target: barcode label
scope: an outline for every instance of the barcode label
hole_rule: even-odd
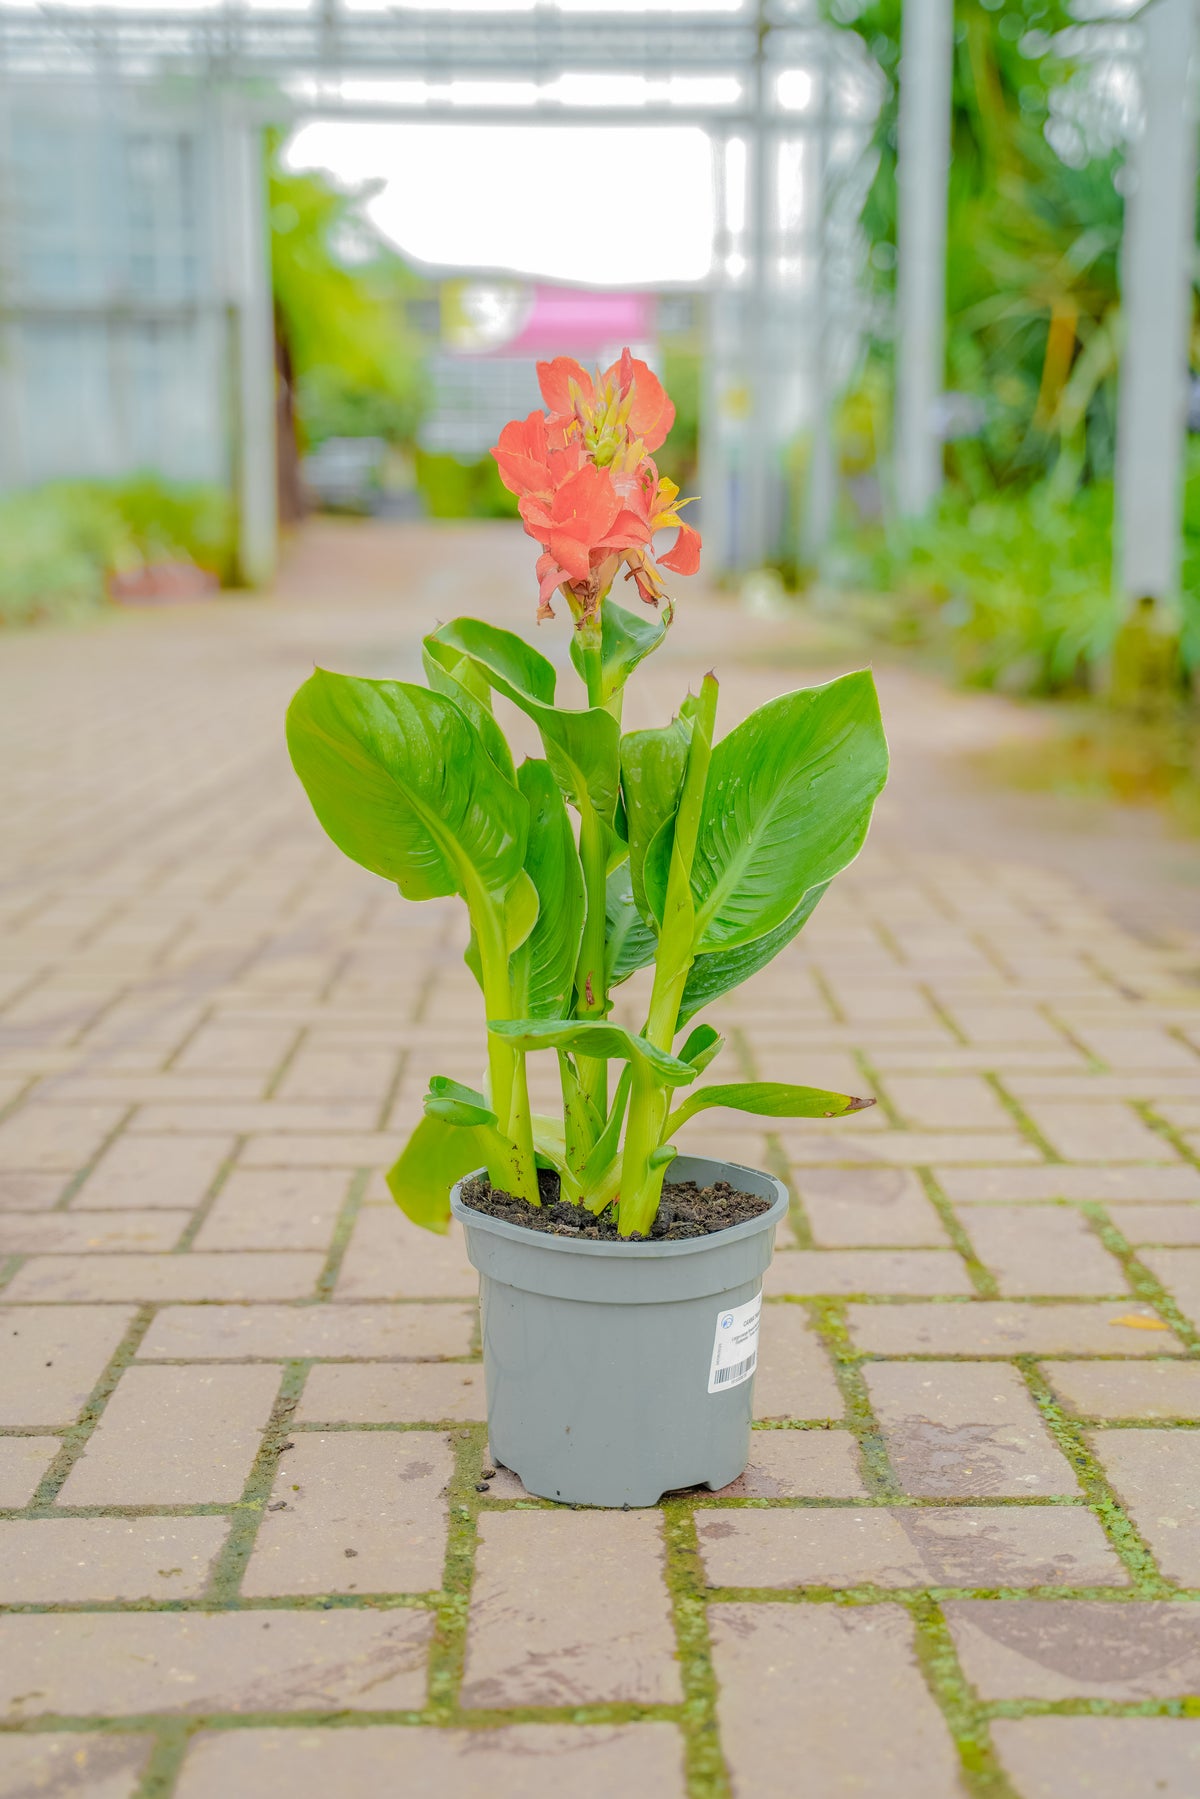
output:
[[[751,1379],[756,1367],[761,1298],[761,1292],[754,1299],[740,1306],[723,1309],[717,1316],[708,1384],[709,1393],[727,1390]]]
[[[746,1378],[756,1367],[757,1356],[756,1353],[726,1368],[717,1368],[713,1378],[714,1387],[732,1385]]]

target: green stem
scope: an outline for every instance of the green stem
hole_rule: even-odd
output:
[[[534,1205],[540,1204],[524,1053],[488,1031],[488,1056],[492,1106],[502,1133],[514,1145],[511,1190]],[[515,1017],[507,948],[502,917],[495,906],[485,902],[472,910],[478,944],[486,1016],[489,1021]]]
[[[601,623],[600,613],[598,609],[593,615],[576,626],[580,647],[589,707],[603,707],[603,673]]]
[[[592,807],[588,805],[581,810],[580,849],[586,896],[586,917],[576,976],[576,1015],[582,1018],[603,1019],[608,1013],[608,1000],[605,973],[606,930],[607,828]],[[580,1082],[601,1119],[607,1115],[607,1061],[601,1058],[579,1057]]]
[[[670,1052],[677,1031],[679,1009],[694,955],[694,911],[691,878],[711,754],[718,686],[711,673],[702,682],[678,809],[647,1024],[644,1034],[656,1047]],[[649,1070],[635,1070],[622,1167],[620,1215],[621,1234],[648,1231],[658,1207],[665,1165],[652,1166],[650,1159],[663,1145],[669,1106],[669,1091],[656,1082]]]

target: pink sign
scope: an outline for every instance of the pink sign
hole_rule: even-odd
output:
[[[596,291],[540,286],[534,290],[532,306],[518,334],[503,346],[503,355],[531,354],[543,356],[565,353],[583,356],[602,353],[613,345],[645,343],[654,338],[654,297],[639,293]]]

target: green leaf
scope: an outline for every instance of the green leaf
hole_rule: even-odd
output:
[[[492,711],[490,685],[470,659],[464,655],[448,654],[445,665],[423,645],[422,660],[429,687],[451,700],[460,708],[479,733],[485,749],[503,776],[512,783],[516,780],[512,754],[504,734]]]
[[[732,949],[751,942],[784,923],[810,888],[829,881],[862,847],[874,802],[887,776],[887,752],[872,675],[865,669],[820,686],[785,695],[764,705],[713,748],[692,872],[696,952]]]
[[[529,828],[525,869],[542,904],[526,946],[525,978],[526,1008],[530,1017],[560,1017],[572,992],[585,915],[584,876],[569,817],[548,763],[528,758],[518,772],[518,786],[529,807]]]
[[[495,1126],[497,1122],[496,1116],[482,1093],[444,1076],[432,1076],[423,1104],[426,1116],[438,1118],[458,1127]]]
[[[570,712],[553,706],[554,667],[519,637],[478,620],[458,619],[441,628],[425,640],[429,652],[440,660],[449,652],[468,655],[496,691],[518,706],[538,727],[549,764],[564,796],[581,811],[589,804],[608,827],[614,824],[619,783],[619,728],[614,718],[601,707]]]
[[[451,1186],[486,1162],[473,1130],[460,1128],[441,1118],[427,1115],[418,1123],[403,1152],[387,1174],[386,1182],[397,1205],[413,1222],[432,1231],[446,1233],[451,1219],[449,1200]]]
[[[358,679],[318,669],[295,694],[287,715],[287,741],[293,764],[323,828],[348,857],[396,884],[407,899],[427,899],[458,893],[469,899],[484,894],[504,896],[522,871],[528,827],[528,807],[522,795],[499,772],[464,713],[447,698],[409,684]]]
[[[657,941],[655,933],[646,925],[634,900],[630,879],[630,864],[624,860],[606,878],[606,985],[610,987],[623,981],[636,971],[653,961]]]
[[[675,816],[686,768],[691,731],[688,723],[677,717],[668,727],[627,733],[620,742],[622,789],[627,817],[632,890],[639,909],[648,922],[652,917],[661,922],[661,902],[656,914],[648,903],[643,878],[643,865],[648,851],[659,830]],[[668,840],[663,871],[663,892],[670,847]]]
[[[725,1107],[761,1116],[825,1118],[840,1117],[872,1106],[876,1101],[822,1090],[776,1082],[749,1082],[714,1086],[697,1090],[688,1096],[667,1121],[664,1135],[669,1136],[697,1112],[714,1107]]]
[[[487,1027],[492,1034],[503,1038],[518,1050],[558,1049],[593,1058],[612,1058],[645,1064],[663,1085],[683,1085],[694,1079],[696,1071],[692,1066],[657,1048],[646,1039],[608,1021],[598,1020],[527,1020],[490,1020]]]
[[[553,664],[518,635],[486,622],[468,617],[459,617],[425,638],[426,649],[445,667],[447,662],[446,651],[469,658],[484,674],[491,686],[513,698],[517,695],[541,704],[552,706],[555,698],[556,676]]]
[[[639,616],[615,604],[611,598],[606,598],[601,608],[602,700],[606,702],[623,687],[630,673],[663,639],[667,628],[658,614]],[[570,648],[571,661],[582,680],[587,678],[581,644],[577,634],[573,633]]]
[[[690,1063],[698,1073],[703,1071],[715,1058],[723,1047],[725,1040],[711,1024],[704,1023],[694,1028],[678,1053],[681,1060]]]
[[[766,966],[798,933],[827,889],[826,883],[811,889],[785,921],[774,930],[739,948],[697,956],[689,971],[684,989],[679,1018],[680,1026],[710,1003]]]

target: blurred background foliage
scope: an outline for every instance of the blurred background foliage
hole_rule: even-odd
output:
[[[846,502],[824,576],[853,593],[858,614],[889,641],[932,645],[965,680],[1014,692],[1047,694],[1092,690],[1104,670],[1121,619],[1113,596],[1112,543],[1117,360],[1121,326],[1119,257],[1123,218],[1120,102],[1073,52],[1080,28],[1064,0],[957,0],[947,274],[947,486],[934,517],[907,527],[892,514],[881,452],[889,440],[896,213],[897,75],[900,57],[900,0],[834,0],[834,17],[860,37],[889,80],[872,147],[877,163],[863,217],[876,310],[859,377],[842,406],[838,441]],[[1192,449],[1187,486],[1182,660],[1189,675],[1200,669],[1200,459]]]

